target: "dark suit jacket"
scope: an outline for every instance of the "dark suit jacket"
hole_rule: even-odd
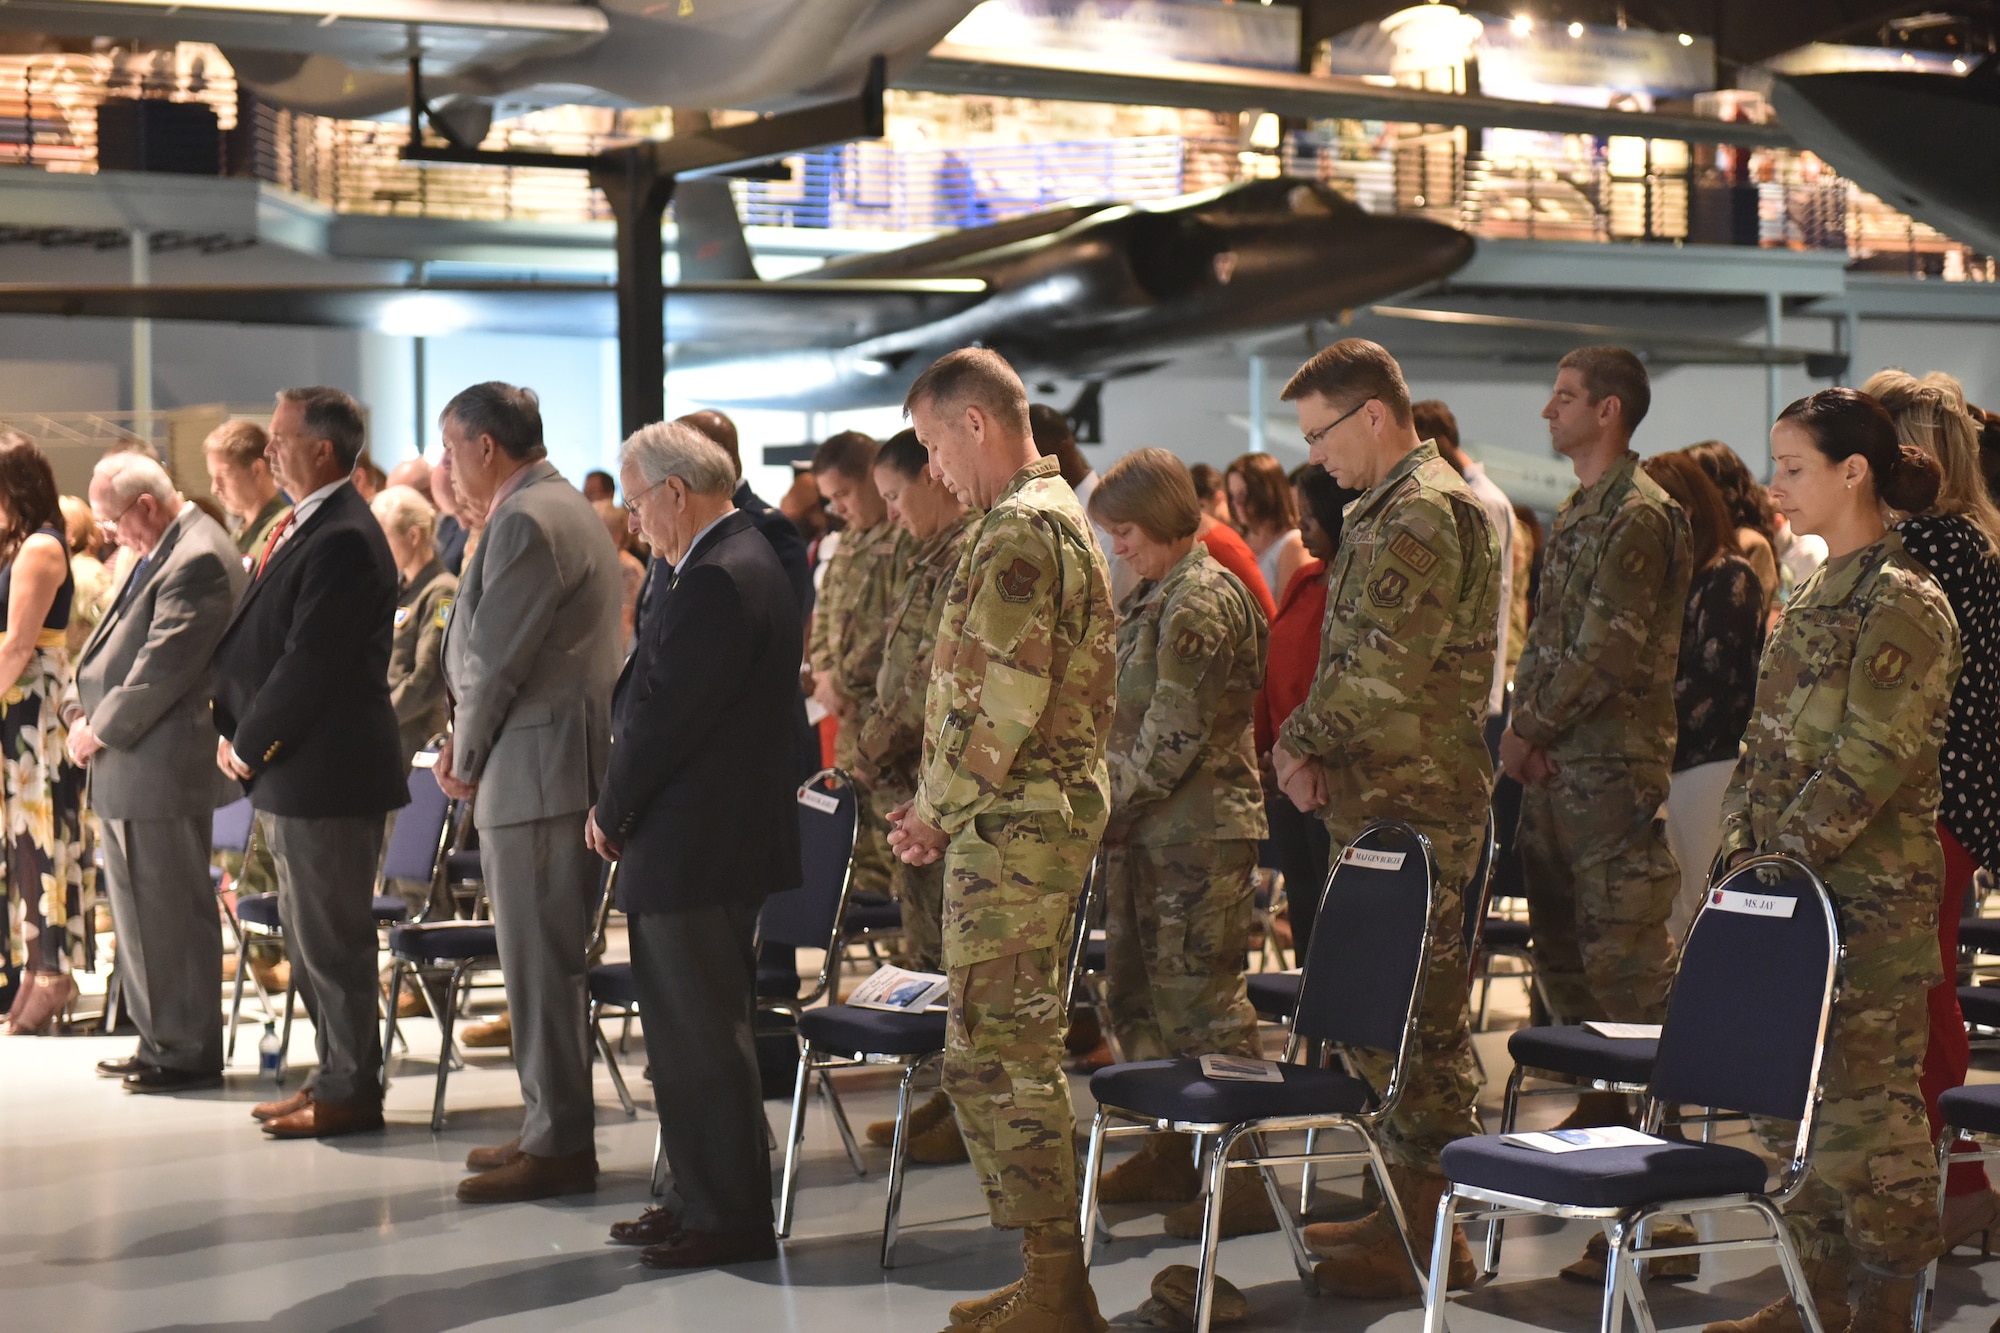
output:
[[[791,716],[803,646],[796,601],[777,558],[748,515],[738,510],[706,534],[670,580],[664,581],[614,694],[611,764],[595,810],[598,824],[621,849],[618,905],[629,913],[681,910],[762,897],[797,885],[800,878],[795,756]]]
[[[810,612],[814,595],[808,549],[800,531],[788,517],[755,494],[746,481],[740,481],[733,497],[735,505],[750,516],[758,531],[763,534],[777,556],[801,608],[802,624]]]
[[[407,803],[406,767],[387,681],[398,575],[385,539],[367,504],[349,484],[332,493],[296,531],[290,531],[244,595],[216,652],[214,714],[217,727],[254,774],[246,786],[256,809],[285,816],[327,817],[381,814]]]
[[[456,576],[461,574],[465,549],[469,538],[469,533],[453,515],[440,514],[438,518],[433,544],[440,561],[450,573]]]

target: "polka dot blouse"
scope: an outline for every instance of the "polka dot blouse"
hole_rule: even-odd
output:
[[[1960,626],[1962,669],[1952,699],[1945,743],[1940,758],[1943,798],[1941,820],[1981,867],[2000,870],[2000,562],[1974,524],[1958,515],[1922,515],[1907,519],[1897,526],[1907,552],[1931,571],[1947,598]]]

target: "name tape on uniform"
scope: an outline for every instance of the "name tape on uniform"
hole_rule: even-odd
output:
[[[808,787],[799,789],[797,796],[799,803],[824,814],[833,814],[839,811],[838,798]]]
[[[1709,905],[1713,909],[1745,914],[1788,919],[1793,916],[1798,900],[1794,897],[1779,897],[1751,894],[1733,890],[1718,889],[1711,891]]]
[[[1408,853],[1400,852],[1384,852],[1349,847],[1343,850],[1341,860],[1342,865],[1351,865],[1363,868],[1387,871],[1396,871],[1402,869]]]

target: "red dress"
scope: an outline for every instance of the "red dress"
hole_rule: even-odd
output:
[[[1263,577],[1255,556],[1237,533],[1226,525],[1218,522],[1198,538],[1207,548],[1213,558],[1242,582],[1261,607],[1268,622],[1275,620],[1277,611],[1272,595]]]
[[[1318,669],[1327,598],[1328,569],[1324,561],[1310,558],[1293,576],[1281,605],[1272,621],[1268,647],[1265,683],[1257,698],[1255,717],[1255,744],[1260,755],[1271,749],[1277,731],[1308,695]]]

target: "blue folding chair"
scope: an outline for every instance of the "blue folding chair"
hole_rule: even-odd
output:
[[[1403,821],[1377,821],[1337,857],[1322,898],[1320,922],[1338,922],[1339,928],[1313,930],[1300,996],[1277,1083],[1214,1079],[1204,1075],[1198,1058],[1146,1061],[1109,1067],[1093,1075],[1090,1088],[1097,1104],[1083,1179],[1081,1209],[1086,1262],[1091,1256],[1097,1229],[1097,1191],[1105,1138],[1169,1131],[1197,1135],[1204,1147],[1203,1216],[1194,1321],[1195,1333],[1209,1333],[1226,1170],[1257,1169],[1288,1240],[1301,1281],[1312,1291],[1314,1260],[1279,1192],[1271,1166],[1335,1161],[1368,1163],[1390,1209],[1413,1270],[1422,1281],[1423,1269],[1410,1249],[1407,1226],[1379,1146],[1379,1130],[1405,1088],[1430,934],[1434,863],[1428,841]],[[1389,1052],[1395,1058],[1388,1084],[1378,1091],[1354,1074],[1300,1062],[1308,1042]],[[1355,1136],[1359,1146],[1323,1152],[1311,1139],[1301,1153],[1272,1153],[1264,1136],[1286,1131],[1341,1131]],[[1230,1150],[1248,1137],[1256,1151],[1234,1158]]]
[[[1730,1145],[1677,1141],[1552,1153],[1517,1143],[1506,1133],[1458,1140],[1444,1148],[1439,1167],[1448,1184],[1440,1200],[1426,1298],[1425,1333],[1444,1333],[1445,1272],[1454,1228],[1461,1215],[1486,1219],[1528,1215],[1595,1220],[1603,1226],[1609,1246],[1600,1329],[1618,1333],[1628,1303],[1643,1328],[1652,1328],[1640,1277],[1651,1258],[1773,1247],[1809,1333],[1822,1333],[1801,1266],[1778,1208],[1803,1185],[1821,1096],[1819,1078],[1843,953],[1839,923],[1827,888],[1811,870],[1790,857],[1766,856],[1748,861],[1713,885],[1687,937],[1649,1083],[1645,1126],[1656,1133],[1668,1108],[1693,1104],[1798,1124],[1789,1153],[1773,1188],[1760,1154]],[[1649,1245],[1642,1230],[1655,1216],[1745,1212],[1759,1218],[1770,1234],[1750,1238]]]
[[[1953,1152],[1960,1140],[1977,1135],[1990,1140],[2000,1139],[2000,1084],[1990,1083],[1958,1087],[1944,1091],[1938,1099],[1942,1127],[1937,1146],[1938,1172],[1938,1211],[1943,1216],[1950,1165],[2000,1161],[2000,1143],[1992,1142],[1976,1145],[1976,1151]],[[1928,1308],[1934,1296],[1939,1258],[1934,1258],[1927,1267],[1914,1312],[1914,1326],[1918,1333],[1924,1329]]]

